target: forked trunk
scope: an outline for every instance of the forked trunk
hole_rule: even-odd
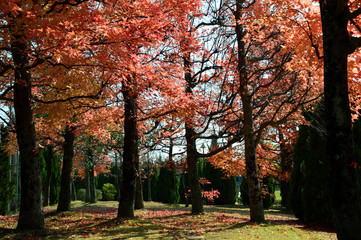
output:
[[[235,19],[236,23],[236,33],[238,49],[238,64],[237,69],[239,77],[240,93],[243,108],[244,126],[244,138],[245,150],[246,170],[248,182],[248,186],[250,205],[250,220],[254,222],[264,222],[265,220],[262,200],[261,195],[261,188],[259,180],[258,168],[256,160],[256,148],[258,143],[255,138],[253,116],[252,98],[249,90],[247,74],[246,57],[244,38],[245,35],[243,27],[241,24],[241,11],[243,6],[244,0],[237,0],[236,5]]]
[[[192,214],[201,214],[204,212],[202,198],[201,190],[198,173],[197,151],[196,146],[196,140],[197,136],[192,124],[194,124],[192,115],[186,119],[185,129],[186,133],[185,132],[186,142],[187,162],[189,181],[190,188],[191,192]],[[183,62],[185,70],[185,80],[187,83],[186,90],[185,88],[186,93],[193,97],[194,80],[192,77],[191,70],[190,53],[185,53],[183,57]],[[186,199],[187,204],[188,206],[188,199]]]

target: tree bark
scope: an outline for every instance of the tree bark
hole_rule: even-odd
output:
[[[117,195],[116,200],[119,201],[120,197],[120,173],[118,163],[118,159],[116,151],[115,154],[115,179],[116,183]],[[121,156],[119,152],[119,158],[120,160],[120,156]]]
[[[47,148],[46,157],[46,173],[47,173],[44,185],[44,200],[43,205],[44,207],[49,205],[50,197],[50,184],[52,177],[52,164],[53,150],[52,146],[48,146]]]
[[[124,99],[124,151],[123,156],[122,175],[123,173],[122,180],[121,194],[120,198],[118,212],[118,217],[133,218],[134,216],[135,191],[136,179],[136,157],[138,133],[137,130],[137,110],[136,95],[129,87],[123,86],[122,92]]]
[[[197,162],[198,153],[196,147],[196,140],[197,136],[193,126],[193,117],[189,116],[186,120],[185,126],[185,130],[187,159],[187,163],[189,178],[189,183],[191,192],[192,214],[203,214],[204,212],[201,190],[198,173],[198,160]],[[186,53],[183,57],[183,61],[185,72],[185,80],[187,83],[186,90],[185,90],[187,94],[192,95],[193,94],[194,80],[191,74],[191,70],[190,53]]]
[[[71,189],[72,189],[71,193],[71,197],[72,201],[77,201],[77,196],[76,189],[74,181],[74,179],[71,179],[71,183],[72,187]]]
[[[284,137],[280,130],[279,131],[279,135],[280,153],[282,174],[282,177],[280,181],[281,201],[281,205],[285,207],[287,211],[288,210],[291,210],[290,199],[289,201],[290,184],[290,180],[285,176],[290,176],[292,171],[292,159],[291,154],[292,154],[291,150],[287,147]]]
[[[237,70],[239,75],[240,89],[240,94],[243,108],[244,126],[245,162],[246,160],[246,171],[248,183],[249,198],[250,204],[250,220],[253,222],[265,222],[264,212],[261,195],[261,188],[259,180],[258,168],[256,160],[256,147],[258,143],[255,138],[253,116],[252,97],[250,93],[249,94],[246,66],[246,57],[243,26],[241,24],[241,12],[244,1],[242,0],[237,0],[236,5],[236,10],[235,14],[236,28],[235,27],[238,47],[238,63]]]
[[[338,0],[329,0],[325,1],[320,1],[323,35],[324,57],[324,89],[326,114],[327,146],[327,157],[331,167],[330,180],[330,188],[333,219],[337,234],[338,239],[361,239],[361,214],[360,189],[357,170],[352,163],[356,162],[354,154],[351,117],[348,94],[347,60],[348,54],[352,53],[355,49],[349,49],[352,44],[347,29],[348,21],[345,8],[347,2]]]
[[[72,170],[73,166],[74,149],[74,145],[75,135],[74,128],[70,126],[66,126],[64,138],[63,153],[63,161],[61,179],[61,183],[59,197],[59,201],[57,209],[57,212],[70,211],[71,195]]]
[[[203,214],[204,212],[202,197],[201,190],[198,173],[197,148],[196,150],[196,137],[195,132],[191,124],[187,123],[185,128],[186,132],[187,160],[189,182],[191,193],[192,214]]]
[[[144,208],[143,193],[141,175],[140,168],[140,164],[139,153],[138,144],[136,146],[136,169],[137,173],[136,182],[136,193],[134,209],[142,209]],[[136,141],[138,142],[138,140]],[[137,137],[138,139],[138,136]]]
[[[14,86],[14,105],[15,111],[17,140],[20,152],[21,174],[21,200],[19,217],[17,229],[22,230],[36,230],[44,228],[44,217],[42,205],[42,186],[40,172],[40,159],[38,155],[38,150],[36,146],[35,129],[33,119],[33,114],[31,100],[31,74],[29,68],[29,55],[28,57],[29,44],[23,32],[25,27],[23,23],[15,19],[10,25],[11,41],[11,51],[13,62],[15,67],[14,72],[15,79]]]
[[[93,151],[91,148],[91,138],[88,139],[87,154],[87,189],[88,193],[86,195],[87,197],[86,202],[92,203],[96,203],[97,201],[96,191],[95,184],[95,179],[94,164],[95,166],[94,160],[94,156]]]
[[[170,138],[169,150],[168,157],[169,166],[171,174],[170,182],[171,186],[170,187],[171,191],[170,195],[171,193],[170,203],[176,203],[176,184],[175,180],[176,176],[176,171],[175,164],[173,160],[173,146],[174,146],[173,142],[173,138]]]

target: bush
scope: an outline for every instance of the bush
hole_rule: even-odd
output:
[[[202,188],[204,190],[209,191],[213,189],[219,191],[219,197],[214,199],[214,204],[218,205],[227,204],[235,204],[237,190],[236,186],[235,177],[226,177],[222,172],[222,170],[217,168],[213,167],[211,163],[207,161],[205,161],[203,165],[204,165],[203,176],[212,184],[203,185]]]
[[[158,178],[158,186],[157,186],[159,191],[158,194],[158,201],[162,202],[163,203],[179,203],[179,194],[178,190],[179,186],[179,182],[174,170],[168,168],[170,167],[166,166],[160,168],[160,172]]]
[[[115,200],[115,198],[117,191],[114,185],[110,183],[105,183],[102,188],[103,194],[102,193],[103,197],[103,200],[106,201],[111,201]]]
[[[326,117],[322,100],[313,108],[303,113],[307,121],[309,121],[310,125],[303,125],[299,127],[299,134],[294,149],[294,161],[291,178],[290,189],[290,199],[291,207],[294,212],[296,217],[309,223],[324,222],[331,222],[331,215],[330,194],[328,190],[329,176],[330,167],[327,158],[326,148],[325,121]]]
[[[85,189],[79,189],[77,192],[77,196],[78,200],[85,201],[86,191]]]
[[[96,189],[97,200],[100,200],[98,201],[102,200],[102,191],[100,189]]]

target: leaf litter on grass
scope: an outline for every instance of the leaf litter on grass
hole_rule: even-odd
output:
[[[205,206],[205,214],[195,215],[190,214],[190,209],[176,205],[169,205],[151,202],[145,202],[145,209],[136,211],[135,219],[117,219],[117,202],[99,202],[95,204],[86,204],[79,201],[72,203],[72,211],[60,213],[55,213],[55,207],[48,207],[44,209],[46,215],[45,222],[47,230],[42,233],[17,233],[10,229],[15,229],[18,216],[0,216],[0,238],[29,239],[27,238],[40,239],[151,239],[247,239],[336,239],[336,234],[331,231],[314,230],[314,228],[308,228],[294,217],[279,212],[269,211],[266,216],[268,222],[264,224],[253,224],[249,222],[249,213],[247,208],[223,206]]]

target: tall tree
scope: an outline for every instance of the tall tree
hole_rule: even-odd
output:
[[[75,132],[75,128],[67,125],[65,129],[64,137],[63,152],[63,160],[61,178],[61,183],[59,197],[59,201],[57,209],[57,212],[68,211],[70,210],[71,194],[72,172],[73,165],[74,149]]]
[[[33,118],[33,114],[31,100],[31,74],[29,69],[30,61],[28,53],[30,47],[30,43],[24,33],[25,29],[24,13],[21,13],[10,20],[9,29],[11,41],[11,53],[15,68],[14,71],[14,103],[16,123],[16,130],[19,149],[20,153],[21,173],[21,201],[18,225],[18,229],[22,230],[31,229],[44,229],[44,217],[42,207],[42,195],[40,171],[40,160],[38,154],[38,150],[36,147],[35,130]]]
[[[43,196],[44,194],[43,206],[49,206],[50,198],[50,184],[52,180],[53,176],[52,170],[53,166],[53,156],[54,152],[53,147],[54,146],[48,145],[46,149],[45,151],[44,149],[44,155],[46,167],[46,176],[44,184],[44,190],[43,188],[44,193]]]
[[[330,177],[330,181],[333,218],[337,233],[338,239],[361,239],[361,195],[357,172],[354,166],[355,159],[353,143],[350,104],[349,100],[348,69],[348,57],[358,49],[361,45],[361,39],[356,35],[361,33],[359,25],[361,10],[358,2],[341,0],[319,0],[320,5],[323,37],[324,63],[324,88],[326,115],[327,147],[327,154],[331,169]],[[357,32],[354,36],[352,31]]]
[[[239,122],[240,131],[243,135],[244,155],[250,202],[250,209],[251,221],[258,222],[265,221],[262,203],[257,151],[261,149],[258,145],[264,140],[268,140],[268,135],[272,134],[272,128],[276,128],[287,121],[296,121],[301,106],[309,103],[319,95],[320,86],[317,81],[320,75],[317,62],[313,65],[308,63],[302,54],[298,54],[303,49],[304,53],[310,51],[311,46],[305,49],[300,47],[306,35],[302,32],[297,34],[302,28],[297,25],[299,18],[298,11],[285,11],[278,1],[264,1],[231,0],[216,2],[211,5],[213,10],[213,24],[218,25],[222,33],[219,37],[224,39],[223,49],[228,49],[229,64],[224,66],[229,73],[226,77],[230,79],[228,91],[236,93],[232,97],[233,114],[228,117],[229,122]],[[312,76],[316,76],[314,83],[309,82]]]
[[[138,137],[137,120],[137,96],[135,92],[131,88],[127,86],[123,86],[122,91],[124,98],[124,151],[123,155],[122,176],[122,183],[119,204],[118,213],[118,217],[134,217],[134,211],[136,179],[137,169],[136,170],[137,152]]]

